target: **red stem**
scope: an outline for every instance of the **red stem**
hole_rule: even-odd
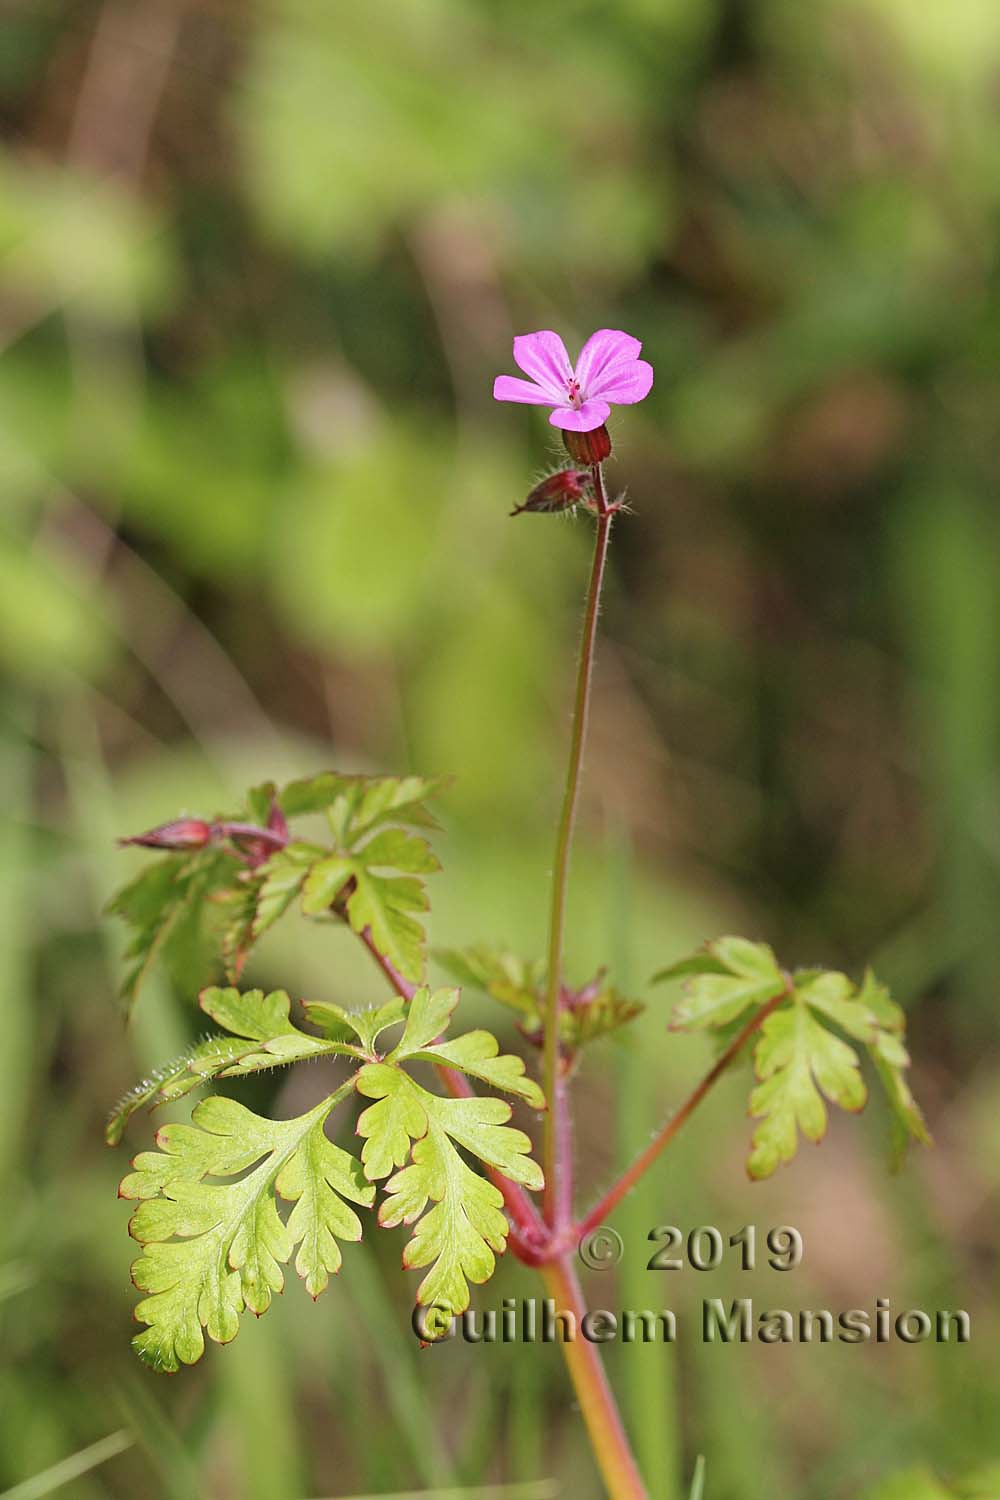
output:
[[[565,1233],[572,1224],[573,1212],[574,1159],[573,1126],[570,1092],[571,1078],[567,1069],[561,1066],[557,1072],[554,1096],[550,1102],[550,1107],[556,1115],[555,1137],[558,1150],[553,1202],[554,1210],[552,1226],[554,1234]]]
[[[592,1229],[602,1224],[675,1136],[698,1105],[752,1035],[760,1029],[766,1019],[787,997],[790,987],[786,984],[785,988],[760,1008],[730,1043],[692,1093],[634,1162],[572,1231],[568,1239],[571,1245]]]

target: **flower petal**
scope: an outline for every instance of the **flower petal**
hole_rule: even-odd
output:
[[[549,393],[540,386],[532,382],[509,376],[498,376],[494,383],[493,394],[494,400],[534,404],[552,405],[561,400],[565,400],[565,392],[555,395]]]
[[[591,399],[598,397],[613,404],[633,404],[645,398],[653,384],[653,367],[645,360],[630,360],[607,367],[595,385],[593,382],[587,391]]]
[[[576,363],[575,375],[584,393],[593,394],[603,372],[610,366],[637,359],[642,349],[641,341],[620,330],[602,329],[594,333],[586,342]]]
[[[551,391],[555,400],[565,400],[569,381],[572,377],[573,371],[564,343],[557,333],[549,330],[542,330],[534,333],[516,337],[513,342],[513,356],[518,367],[545,389]]]
[[[586,432],[600,427],[607,419],[610,413],[610,407],[603,399],[585,401],[579,408],[564,406],[553,411],[549,419],[551,424],[564,430]]]

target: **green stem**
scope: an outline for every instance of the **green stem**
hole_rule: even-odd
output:
[[[611,1389],[595,1346],[580,1335],[579,1326],[587,1308],[570,1255],[563,1255],[539,1268],[547,1289],[559,1309],[571,1312],[576,1320],[576,1336],[565,1340],[561,1346],[586,1426],[592,1448],[610,1500],[647,1500],[647,1491],[637,1468]]]
[[[550,1107],[546,1116],[543,1147],[545,1182],[544,1212],[547,1222],[557,1229],[566,1227],[560,1220],[571,1197],[572,1164],[566,1111],[554,1108],[560,1082],[559,1016],[567,889],[572,839],[579,798],[581,772],[589,715],[591,686],[600,598],[610,538],[612,515],[609,508],[600,464],[592,469],[598,508],[597,531],[581,643],[567,776],[557,837],[552,882],[548,953],[544,1049],[544,1088]]]

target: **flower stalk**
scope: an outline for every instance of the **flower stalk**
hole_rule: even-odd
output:
[[[552,1106],[546,1116],[543,1147],[543,1167],[546,1181],[544,1207],[546,1222],[554,1228],[565,1228],[559,1221],[572,1193],[565,1180],[572,1180],[571,1148],[565,1110],[554,1107],[560,1087],[559,1074],[562,1063],[559,1042],[560,1001],[567,893],[572,841],[579,800],[581,776],[589,716],[599,608],[609,546],[612,522],[601,464],[592,468],[594,494],[598,512],[595,546],[582,633],[567,774],[556,843],[551,893],[545,1010],[543,1088]]]

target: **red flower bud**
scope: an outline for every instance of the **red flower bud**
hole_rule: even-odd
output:
[[[197,819],[180,819],[163,824],[140,835],[119,839],[120,845],[133,845],[156,849],[179,851],[203,847],[209,843],[212,837],[212,828],[208,823]]]
[[[547,476],[532,490],[523,504],[518,506],[511,512],[512,516],[524,512],[558,512],[590,499],[590,475],[586,470],[566,469]]]
[[[602,462],[609,457],[612,451],[611,439],[606,426],[602,425],[589,431],[563,430],[563,442],[570,455],[576,463],[592,466]]]

